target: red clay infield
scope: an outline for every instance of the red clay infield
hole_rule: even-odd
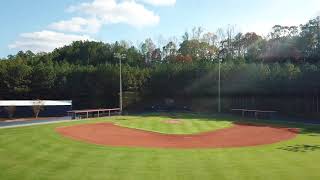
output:
[[[100,145],[120,147],[137,147],[160,148],[177,148],[181,149],[204,148],[216,148],[239,147],[255,146],[275,143],[291,139],[297,136],[298,131],[295,129],[281,128],[266,126],[262,126],[234,124],[232,127],[209,132],[192,135],[169,135],[134,129],[127,128],[118,126],[111,123],[99,123],[97,124],[89,124],[57,128],[57,132],[67,137],[78,140]]]

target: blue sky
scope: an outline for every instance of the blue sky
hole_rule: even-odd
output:
[[[18,52],[16,51],[30,49],[36,52],[44,51],[49,52],[54,48],[68,44],[75,40],[94,40],[108,42],[113,42],[117,40],[127,40],[131,41],[135,44],[144,39],[149,37],[157,41],[161,35],[166,41],[173,36],[180,38],[183,33],[195,26],[200,26],[205,27],[206,31],[215,32],[218,28],[227,26],[228,24],[237,25],[237,30],[245,32],[250,31],[255,31],[265,36],[272,26],[276,24],[289,25],[299,25],[320,14],[320,0],[314,0],[215,0],[54,0],[11,0],[0,2],[0,21],[2,25],[0,29],[1,36],[0,43],[0,58]]]

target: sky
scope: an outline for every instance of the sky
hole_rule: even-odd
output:
[[[107,42],[114,42],[118,40],[123,40],[130,41],[135,45],[147,38],[152,38],[156,44],[160,44],[175,37],[180,38],[185,31],[189,31],[194,27],[199,26],[204,27],[206,31],[215,32],[218,28],[222,28],[231,25],[235,25],[237,30],[243,32],[256,32],[262,35],[266,35],[271,30],[272,26],[277,24],[286,25],[299,25],[304,23],[320,14],[320,0],[53,0],[2,0],[0,3],[0,57],[5,57],[10,54],[14,54],[21,50],[25,51],[30,49],[34,52],[50,52],[55,48],[70,44],[72,41],[81,40],[87,40]]]

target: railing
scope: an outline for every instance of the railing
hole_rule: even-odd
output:
[[[72,116],[72,119],[82,118],[81,114],[82,115],[85,114],[85,118],[89,118],[90,113],[91,114],[93,118],[96,113],[97,115],[97,117],[103,117],[107,112],[108,116],[111,116],[111,113],[114,112],[119,112],[120,114],[121,109],[119,108],[114,108],[112,109],[91,109],[81,110],[77,110],[69,111],[67,112],[69,116]]]
[[[277,113],[277,111],[273,111],[257,110],[241,109],[234,109],[230,110],[233,112],[236,111],[240,111],[242,115],[243,118],[246,114],[247,113],[253,113],[255,118],[258,118],[259,114],[268,114],[270,118],[273,114]]]

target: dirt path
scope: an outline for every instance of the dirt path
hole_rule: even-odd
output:
[[[232,127],[194,135],[169,135],[133,129],[121,127],[110,123],[99,123],[97,124],[89,124],[57,128],[56,131],[64,136],[74,139],[90,143],[109,146],[124,147],[138,147],[161,148],[185,148],[189,149],[196,148],[216,148],[239,147],[255,146],[275,143],[291,139],[297,136],[298,130],[294,129],[265,126],[246,125],[236,124]]]

